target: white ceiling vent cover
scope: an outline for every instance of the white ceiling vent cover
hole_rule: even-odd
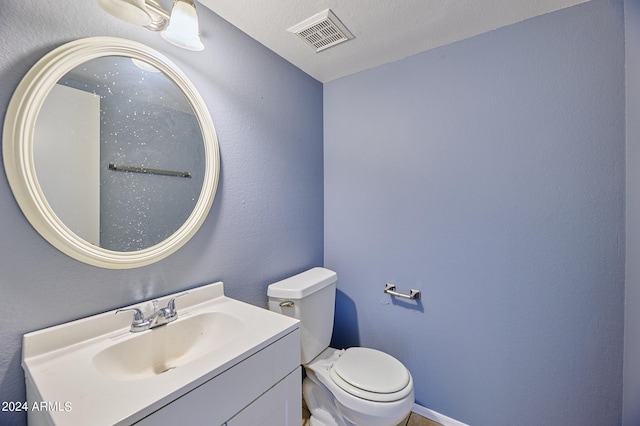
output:
[[[354,38],[353,34],[344,26],[331,10],[327,9],[288,29],[288,31],[296,34],[304,41],[318,52]]]

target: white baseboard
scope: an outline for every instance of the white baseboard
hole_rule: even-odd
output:
[[[470,426],[466,424],[434,411],[420,405],[414,403],[412,408],[412,412],[422,416],[439,423],[445,426]]]

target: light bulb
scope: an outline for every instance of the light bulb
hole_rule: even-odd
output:
[[[198,19],[196,13],[195,6],[182,0],[178,0],[174,3],[168,27],[160,34],[164,39],[175,45],[189,50],[200,51],[205,48],[201,41],[199,35]]]

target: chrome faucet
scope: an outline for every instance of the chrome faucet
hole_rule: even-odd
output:
[[[170,323],[178,318],[178,314],[175,305],[175,299],[188,294],[188,291],[171,298],[165,308],[157,309],[158,300],[153,300],[154,308],[154,313],[146,318],[141,310],[137,308],[118,309],[115,314],[126,311],[133,311],[134,313],[133,320],[130,329],[131,332],[140,332]]]

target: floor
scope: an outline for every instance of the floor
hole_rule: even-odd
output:
[[[408,417],[396,426],[443,426],[439,423],[438,423],[412,412]],[[303,401],[303,411],[302,426],[310,426],[310,413]]]

